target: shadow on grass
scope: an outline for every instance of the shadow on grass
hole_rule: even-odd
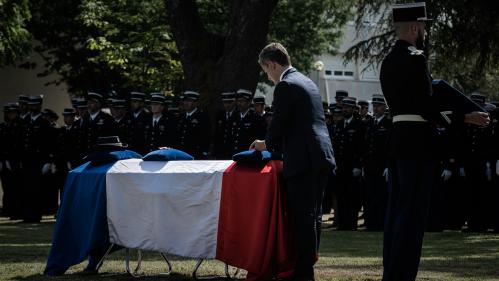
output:
[[[427,233],[424,240],[423,253],[420,270],[431,276],[447,275],[464,280],[495,279],[499,274],[499,234],[482,234],[451,232],[442,233]],[[354,275],[361,272],[380,274],[381,270],[382,244],[382,233],[361,231],[353,232],[348,232],[325,230],[322,237],[320,254],[322,258],[321,262],[317,265],[317,270],[323,272],[328,280],[330,275],[342,277]],[[20,267],[27,263],[45,264],[49,252],[54,222],[44,222],[40,224],[24,224],[16,222],[0,221],[0,264],[13,264]],[[189,269],[181,269],[182,274],[174,273],[168,276],[163,275],[145,276],[135,278],[125,274],[105,273],[93,276],[85,276],[72,273],[56,277],[49,277],[37,274],[33,275],[12,277],[8,280],[35,280],[39,281],[50,280],[147,280],[173,280],[177,281],[193,280],[188,273]],[[169,255],[175,271],[177,269],[175,262],[180,261],[190,268],[196,261]],[[146,263],[143,268],[148,268],[147,261],[161,261],[159,253],[145,252],[143,258]],[[108,261],[123,262],[124,258],[124,251],[118,251],[110,256]],[[349,272],[345,275],[338,275],[333,272]],[[135,250],[131,258],[135,261]],[[222,277],[215,280],[223,280]]]

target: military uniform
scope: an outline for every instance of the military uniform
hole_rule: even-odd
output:
[[[131,126],[130,133],[128,138],[129,142],[129,149],[138,152],[139,154],[146,155],[148,146],[146,140],[146,127],[149,123],[151,116],[145,109],[142,109],[137,112],[131,112],[130,116],[131,120]],[[132,92],[130,99],[145,102],[145,93]]]
[[[205,112],[198,108],[196,108],[190,112],[186,112],[180,115],[177,123],[175,144],[176,148],[190,154],[197,159],[205,159],[208,157],[210,146],[211,133],[209,116]],[[189,91],[184,93],[184,99],[199,100],[199,93]]]
[[[487,177],[487,163],[491,163],[492,149],[494,146],[492,142],[492,127],[481,128],[475,125],[466,124],[463,136],[462,158],[460,161],[463,165],[466,179],[467,216],[468,230],[475,232],[486,231],[490,225],[492,218],[490,197],[491,193],[489,180]]]
[[[415,280],[418,270],[425,227],[427,222],[427,215],[430,202],[431,188],[434,182],[437,159],[435,142],[436,138],[436,131],[432,123],[440,120],[440,113],[432,96],[432,81],[427,65],[427,61],[423,51],[419,50],[409,42],[402,40],[398,40],[390,52],[383,60],[380,73],[381,88],[389,106],[393,124],[388,140],[389,192],[384,234],[383,263],[384,267],[383,281],[400,280]],[[409,22],[424,21],[426,17],[426,7],[424,2],[399,4],[393,6],[393,22]],[[456,114],[452,117],[453,124],[463,123],[464,116]],[[418,42],[424,41],[422,37]]]
[[[336,183],[335,194],[337,198],[338,205],[337,216],[335,215],[339,230],[357,230],[358,215],[361,205],[361,167],[362,169],[361,154],[365,130],[365,126],[361,120],[351,116],[345,118],[333,134],[333,149],[335,156],[337,166],[336,175]],[[355,106],[356,98],[345,98],[343,101],[343,106]]]
[[[113,120],[112,116],[102,111],[100,111],[93,114],[89,112],[86,127],[86,135],[87,153],[94,152],[96,147],[95,146],[99,137],[103,137],[108,136],[112,133],[113,129]],[[93,99],[101,103],[103,99],[102,95],[95,93],[90,92],[88,95],[88,100]]]
[[[21,159],[23,185],[22,183],[23,205],[23,218],[25,222],[39,222],[43,211],[40,198],[43,196],[42,181],[43,183],[42,169],[48,167],[48,165],[54,161],[55,140],[54,131],[49,122],[42,118],[42,113],[32,113],[30,122],[25,125],[23,132],[22,150]],[[29,105],[41,105],[42,97],[31,97]]]
[[[173,140],[175,131],[174,122],[173,116],[169,113],[165,113],[160,116],[155,117],[151,116],[149,123],[145,126],[146,132],[146,138],[147,148],[149,152],[159,149],[161,147],[170,147],[174,144]],[[160,104],[164,104],[166,99],[161,95],[151,95],[151,104],[159,103]]]
[[[265,122],[263,118],[256,114],[254,110],[250,109],[244,114],[242,113],[236,114],[235,121],[235,125],[233,128],[233,137],[234,139],[233,154],[248,150],[252,142],[256,139],[263,139],[265,136]]]
[[[239,113],[235,107],[232,111],[228,112],[224,110],[219,111],[216,118],[215,138],[214,145],[214,154],[217,159],[231,159],[233,155],[234,141],[233,131],[237,123]],[[222,102],[235,102],[235,93],[222,93]]]
[[[367,123],[365,147],[366,150],[363,158],[366,183],[366,194],[364,208],[365,225],[367,230],[379,231],[383,230],[385,217],[388,193],[387,178],[387,169],[388,165],[387,160],[386,143],[391,125],[391,121],[384,116],[378,118],[374,118]]]
[[[266,131],[265,120],[260,116],[251,108],[242,113],[240,108],[239,112],[236,116],[235,126],[233,128],[233,137],[234,143],[233,150],[233,154],[248,150],[252,142],[256,139],[264,139]],[[237,94],[239,99],[245,99],[248,101],[252,101],[252,93],[247,90],[238,90]]]
[[[21,205],[22,199],[21,186],[22,180],[21,175],[20,154],[22,149],[21,144],[22,137],[23,121],[18,117],[0,124],[0,161],[1,165],[0,174],[0,178],[3,190],[2,213],[12,219],[16,219],[21,217]],[[9,104],[4,107],[4,112],[18,111],[17,105],[13,104]]]
[[[78,166],[84,163],[83,158],[88,155],[87,131],[88,121],[87,101],[83,98],[79,98],[76,104],[78,111],[82,111],[86,114],[78,115],[73,125],[75,132],[78,136],[74,149],[76,154],[78,154],[78,162],[74,165]]]

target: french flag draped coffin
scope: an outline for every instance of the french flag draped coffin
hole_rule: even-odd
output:
[[[129,248],[137,248],[173,254],[186,257],[215,259],[216,251],[217,232],[222,186],[223,172],[234,162],[230,161],[178,161],[162,162],[131,159],[117,162],[106,174],[107,214],[110,242],[119,245]]]
[[[258,279],[277,276],[284,277],[291,273],[294,263],[295,253],[287,222],[284,200],[280,185],[281,160],[255,165],[241,165],[231,161],[144,161],[140,159],[119,160],[99,172],[104,179],[97,195],[93,189],[77,183],[87,177],[81,175],[80,180],[73,180],[66,190],[74,194],[64,194],[69,198],[88,198],[84,213],[71,206],[65,206],[63,200],[54,235],[53,244],[47,265],[46,273],[53,275],[63,274],[69,266],[79,263],[94,247],[106,242],[129,248],[148,250],[192,258],[216,259],[249,271],[248,279]],[[91,216],[87,219],[69,219],[77,214],[82,217]],[[79,238],[78,233],[89,233]],[[106,229],[95,234],[93,230]],[[90,220],[94,225],[88,230]],[[59,217],[68,219],[59,221]]]

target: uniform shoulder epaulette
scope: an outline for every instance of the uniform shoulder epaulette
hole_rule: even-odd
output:
[[[409,50],[411,55],[423,55],[424,53],[424,51],[422,50],[420,50],[413,46],[409,46],[408,49]]]

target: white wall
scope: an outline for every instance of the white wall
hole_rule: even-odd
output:
[[[11,102],[16,102],[18,95],[22,94],[29,95],[38,95],[43,94],[44,96],[43,108],[50,108],[60,115],[59,123],[62,124],[62,120],[61,113],[65,107],[70,106],[70,99],[67,93],[67,87],[64,83],[58,86],[53,85],[45,86],[45,83],[53,80],[57,77],[55,74],[44,77],[37,77],[37,74],[43,71],[43,62],[40,56],[34,53],[31,56],[31,60],[34,60],[37,64],[37,69],[24,69],[11,66],[0,68],[0,106],[2,106],[6,103]],[[3,122],[3,114],[0,114],[0,122]]]

